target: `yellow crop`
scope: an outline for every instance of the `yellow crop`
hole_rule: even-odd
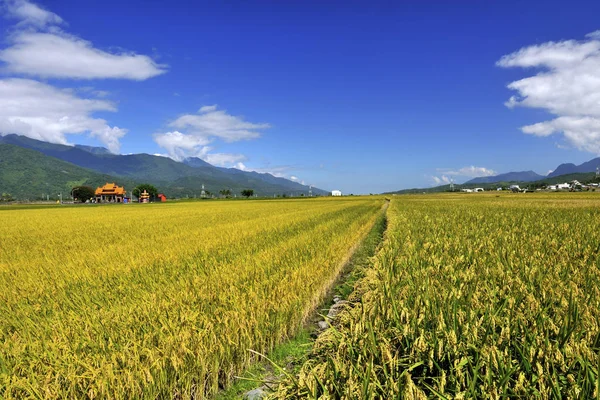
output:
[[[597,398],[599,393],[600,343],[600,195],[579,193],[552,194],[396,196],[388,211],[388,232],[372,268],[358,286],[353,307],[341,314],[339,324],[319,337],[309,361],[303,367],[296,382],[289,381],[280,387],[279,397],[444,399],[499,398]]]
[[[250,348],[263,353],[296,332],[312,309],[320,302],[328,286],[333,282],[350,248],[369,230],[383,201],[381,199],[313,199],[282,201],[247,201],[176,203],[145,205],[0,210],[0,398],[182,398],[201,398],[218,390],[251,361]]]

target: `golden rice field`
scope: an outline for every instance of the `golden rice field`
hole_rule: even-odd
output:
[[[226,201],[137,205],[62,207],[0,210],[0,399],[33,398],[201,398],[214,393],[251,362],[250,349],[263,353],[299,330],[304,320],[322,299],[354,245],[369,230],[383,204],[382,198],[278,200],[274,201]]]
[[[475,194],[395,196],[388,210],[388,232],[371,268],[359,283],[352,298],[354,304],[340,315],[334,326],[319,337],[309,359],[296,378],[287,380],[276,395],[281,398],[369,399],[373,398],[436,399],[536,399],[591,399],[599,396],[600,342],[600,195],[595,193],[550,194]]]

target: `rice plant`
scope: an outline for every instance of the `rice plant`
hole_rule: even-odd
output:
[[[296,332],[334,280],[350,248],[369,230],[382,204],[382,199],[365,198],[361,199],[324,199],[177,203],[97,207],[93,206],[13,210],[0,209],[0,399],[34,398],[203,398],[217,392],[252,361],[252,350],[264,353]]]
[[[499,398],[585,399],[598,397],[600,356],[600,198],[594,194],[552,194],[399,196],[394,198],[388,211],[389,223],[384,244],[353,295],[353,306],[340,315],[338,323],[318,338],[309,360],[295,379],[284,381],[276,398],[331,398],[342,399],[371,398],[436,399]]]

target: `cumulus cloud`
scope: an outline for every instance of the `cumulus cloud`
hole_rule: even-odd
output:
[[[90,79],[117,78],[136,80],[144,80],[166,72],[163,65],[156,64],[150,57],[133,53],[125,53],[113,54],[94,48],[90,42],[63,33],[21,32],[10,37],[11,46],[0,52],[0,61],[6,63],[5,70],[11,73],[53,78]]]
[[[208,153],[204,158],[204,160],[213,165],[220,166],[227,166],[233,164],[237,166],[241,166],[243,168],[237,168],[243,170],[247,167],[241,162],[246,160],[246,156],[242,154],[220,153]]]
[[[557,118],[521,127],[524,133],[539,136],[547,136],[561,133],[569,144],[580,150],[600,154],[600,30],[587,35],[583,41],[571,40],[551,42],[525,47],[513,53],[503,56],[496,64],[501,67],[535,68],[539,71],[535,75],[509,83],[508,88],[516,92],[505,104],[510,108],[518,106],[543,109],[556,116]]]
[[[230,142],[253,139],[260,137],[260,130],[266,129],[271,126],[266,123],[253,123],[244,121],[243,117],[230,115],[224,110],[218,110],[216,105],[201,107],[197,114],[190,114],[182,115],[170,124],[170,126],[179,129],[185,130],[191,135],[208,139],[217,138]]]
[[[450,176],[457,176],[472,177],[472,178],[476,177],[491,176],[497,174],[494,170],[483,167],[470,166],[466,166],[459,169],[455,169],[437,168],[438,171]]]
[[[39,27],[44,27],[48,25],[54,25],[63,24],[63,19],[56,14],[49,11],[45,10],[37,5],[24,0],[18,0],[10,1],[4,1],[3,9],[7,16],[20,20],[19,25],[31,25]]]
[[[99,111],[116,111],[114,104],[106,100],[82,98],[78,96],[72,90],[62,90],[50,85],[27,79],[12,78],[0,80],[0,134],[16,133],[36,139],[55,143],[68,144],[67,135],[87,133],[100,141],[111,151],[115,153],[119,151],[119,139],[125,135],[127,131],[116,126],[110,127],[104,119],[91,117],[93,113]]]
[[[254,139],[260,137],[260,131],[270,127],[267,123],[253,123],[245,121],[243,117],[230,115],[224,110],[218,110],[216,105],[202,106],[197,113],[182,115],[168,125],[176,131],[155,134],[154,139],[156,143],[167,151],[170,156],[176,160],[181,160],[187,157],[194,156],[199,157],[210,163],[223,166],[232,165],[247,159],[242,154],[217,153],[208,153],[212,149],[205,146],[217,140],[225,142],[231,142]]]
[[[63,22],[59,16],[25,0],[20,0],[7,3],[5,11],[8,16],[20,19],[15,31],[8,38],[9,46],[0,51],[0,61],[5,63],[3,70],[8,73],[49,78],[93,79],[116,78],[138,80],[144,80],[166,72],[166,66],[154,62],[150,57],[131,52],[111,53],[95,48],[92,43],[62,31],[57,25]]]
[[[496,172],[494,170],[483,167],[471,166],[467,166],[459,169],[439,168],[436,170],[443,175],[438,176],[431,176],[431,180],[437,185],[443,185],[452,183],[456,178],[472,178],[479,177],[496,175]]]
[[[197,157],[204,158],[211,149],[210,147],[206,146],[209,142],[208,140],[190,135],[187,135],[178,131],[173,131],[154,135],[154,141],[161,147],[165,149],[170,157],[176,160],[180,161],[188,157]]]
[[[436,185],[442,185],[451,183],[451,178],[448,177],[444,175],[440,176],[442,177],[434,176],[431,177],[433,181]]]

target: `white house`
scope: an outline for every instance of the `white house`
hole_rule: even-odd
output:
[[[464,188],[460,190],[462,191],[460,192],[472,193],[473,191],[472,189]]]
[[[484,189],[482,188],[476,188],[475,187],[474,192],[484,192]]]
[[[559,190],[565,190],[570,188],[570,184],[568,183],[563,183],[556,185],[558,191]]]
[[[342,192],[339,190],[334,190],[330,193],[332,193],[332,196],[342,196]]]

